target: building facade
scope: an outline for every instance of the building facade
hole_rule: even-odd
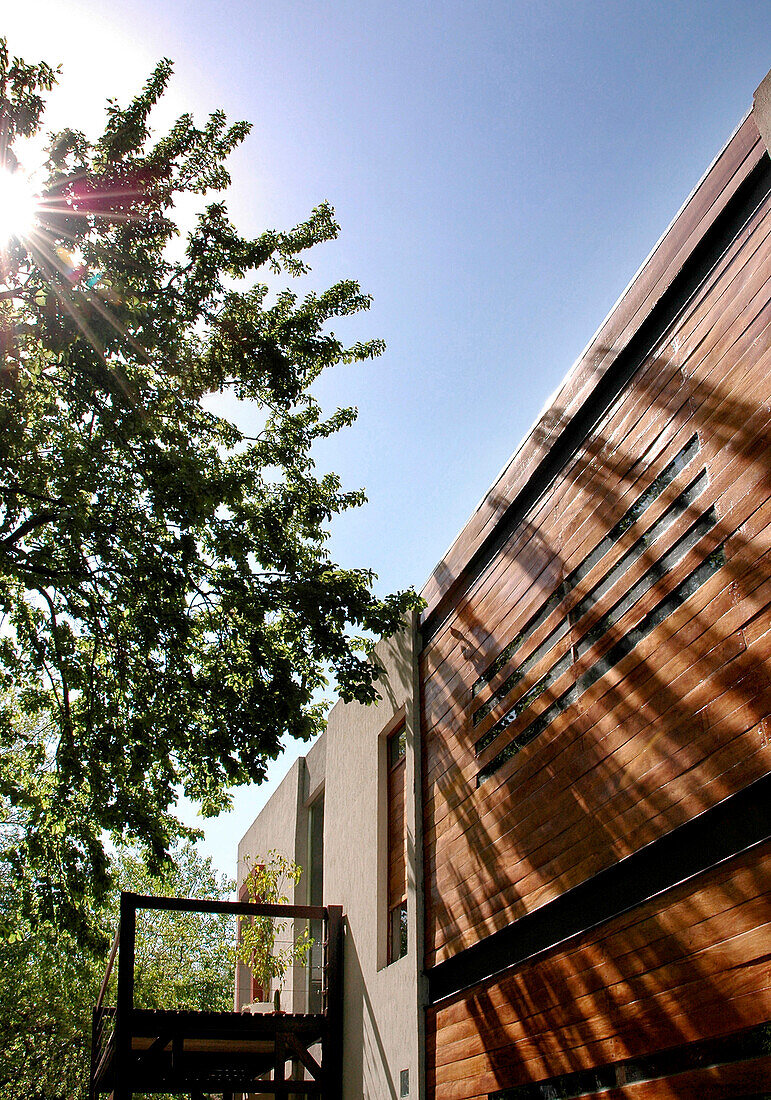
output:
[[[418,849],[418,760],[417,623],[412,621],[399,636],[377,644],[376,655],[387,673],[377,706],[338,703],[331,711],[325,732],[295,764],[238,845],[238,879],[241,884],[253,864],[273,849],[298,862],[304,872],[290,900],[296,904],[344,904],[344,1100],[367,1097],[418,1096],[425,1050],[420,977],[423,967],[418,951],[423,939],[417,933],[421,921]],[[294,967],[281,1003],[289,1010],[306,1011],[308,986],[316,970]],[[248,971],[240,966],[236,1008],[241,1008],[251,1000]]]
[[[295,767],[242,842],[238,856],[283,846],[314,873],[307,818],[323,786],[323,899],[346,910],[346,1099],[416,1096],[439,1100],[515,1100],[602,1095],[633,1098],[761,1096],[771,1080],[770,873],[771,635],[771,80],[757,90],[754,107],[709,170],[426,584],[422,618],[379,650],[389,675],[379,707],[337,704],[323,739]]]

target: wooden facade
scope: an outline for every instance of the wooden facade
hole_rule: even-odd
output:
[[[403,724],[387,738],[387,757],[388,841],[387,845],[388,883],[387,887],[388,903],[388,937],[387,960],[389,964],[402,957],[406,952],[407,855],[406,844],[406,812],[407,808],[406,769],[406,732]]]
[[[425,962],[431,999],[427,1020],[427,1082],[429,1098],[457,1100],[603,1095],[613,1097],[758,1095],[771,1077],[767,1023],[771,1020],[768,911],[771,711],[771,163],[751,114],[710,170],[426,586],[420,666],[425,897]]]
[[[554,1095],[591,1095],[597,1084],[614,1089],[612,1096],[676,1098],[763,1094],[771,1078],[771,1052],[756,1027],[768,1021],[768,954],[767,891],[771,882],[771,850],[762,857],[747,854],[667,893],[525,965],[500,980],[477,987],[445,1004],[430,1018],[430,1071],[438,1097],[486,1097],[507,1086],[511,1097],[540,1095],[531,1089],[511,1087],[546,1081]],[[669,1051],[662,1077],[645,1066],[653,1052]],[[715,1039],[738,1035],[744,1042],[721,1048]],[[708,1057],[688,1057],[700,1043]],[[730,1089],[734,1083],[748,1086],[748,1093]],[[737,1048],[744,1057],[732,1057]]]

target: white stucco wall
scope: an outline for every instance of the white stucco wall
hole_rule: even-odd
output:
[[[273,850],[305,868],[307,861],[307,813],[305,794],[307,787],[307,770],[304,758],[299,758],[245,834],[238,846],[238,883],[239,889],[251,867]],[[287,976],[282,995],[282,1007],[287,1011],[305,1011],[306,979],[304,968],[293,967]],[[245,967],[239,966],[236,1008],[240,1007],[251,999],[248,974]],[[296,890],[292,883],[287,884],[286,894],[290,903],[304,904],[306,884],[302,877]],[[304,928],[304,923],[297,922],[294,932],[295,939]],[[314,757],[323,763],[323,745]],[[316,750],[318,741],[310,751]]]
[[[377,706],[338,703],[330,715],[326,735],[325,902],[343,904],[345,913],[344,1070],[343,1100],[391,1100],[400,1096],[400,1071],[408,1070],[411,1100],[419,1096],[420,1054],[423,1048],[418,1003],[418,931],[419,923],[416,856],[418,845],[415,790],[419,777],[415,762],[419,728],[413,630],[406,630],[400,637],[379,644],[376,652],[389,677],[378,686],[383,698]],[[404,717],[407,735],[407,768],[408,955],[386,966],[387,907],[386,880],[387,817],[385,739]]]
[[[253,860],[274,848],[307,867],[308,807],[324,792],[324,905],[342,905],[345,916],[344,976],[344,1083],[342,1100],[400,1100],[400,1071],[409,1071],[409,1100],[422,1097],[423,1020],[418,976],[422,969],[422,942],[417,933],[422,928],[420,846],[417,793],[419,788],[419,724],[415,621],[396,638],[378,644],[376,654],[386,670],[386,678],[377,684],[382,700],[371,707],[339,702],[330,713],[326,732],[292,768],[238,845],[238,884],[248,872],[247,855]],[[406,791],[408,951],[405,957],[387,966],[387,789],[386,738],[403,720],[406,728]],[[305,879],[290,900],[302,905],[307,901]],[[302,975],[293,975],[291,983],[301,987]],[[283,1004],[291,1012],[292,1001]]]
[[[754,96],[752,113],[762,139],[767,149],[771,153],[771,69],[755,91]]]

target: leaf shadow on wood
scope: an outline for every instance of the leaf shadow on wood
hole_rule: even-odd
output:
[[[763,529],[761,508],[771,489],[768,398],[756,381],[742,390],[740,381],[769,360],[768,306],[764,303],[747,329],[753,338],[726,350],[735,384],[729,386],[724,358],[692,350],[686,373],[676,352],[651,355],[634,380],[641,408],[654,410],[640,451],[627,450],[601,428],[594,431],[569,469],[575,508],[556,517],[543,497],[461,599],[451,626],[439,632],[423,655],[426,835],[428,964],[439,961],[532,911],[653,838],[676,827],[768,771],[767,730],[771,685],[766,660],[769,560],[755,542]],[[579,557],[575,533],[585,521],[605,532],[621,519],[635,493],[694,430],[699,432],[702,459],[720,493],[715,528],[696,551],[724,544],[727,559],[709,589],[711,597],[676,634],[665,621],[652,635],[653,641],[624,659],[635,675],[622,677],[612,670],[475,794],[472,781],[479,764],[473,746],[484,726],[472,727],[472,685],[516,630],[568,575]],[[443,1063],[474,1057],[458,1075],[477,1075],[470,1092],[547,1078],[649,1049],[744,1027],[753,1013],[745,997],[737,1008],[720,974],[745,966],[738,941],[735,954],[724,945],[689,958],[689,935],[712,916],[696,896],[680,900],[678,928],[669,927],[664,909],[650,913],[646,941],[627,958],[607,956],[601,982],[592,934],[574,940],[572,954],[553,949],[545,961],[524,966],[508,992],[479,987],[440,1010],[447,1022],[468,1013],[477,1032],[452,1051],[452,1024],[438,1051]],[[718,889],[724,911],[740,908],[759,891],[761,870],[749,866],[740,880],[724,879]],[[556,681],[481,757],[488,761],[505,740],[552,703],[568,680]],[[490,714],[489,726],[542,675],[552,657],[547,655]],[[522,575],[511,608],[503,615],[494,590],[516,569]],[[605,652],[621,639],[631,620],[627,616],[609,628],[593,653]],[[618,407],[610,412],[625,429],[622,438],[641,432],[632,412]],[[675,968],[677,987],[666,991],[667,970],[652,975],[657,966]],[[705,496],[691,504],[683,524],[703,513]],[[552,439],[553,420],[566,416],[556,408],[544,426],[544,438]],[[639,569],[650,568],[656,557],[655,545],[642,556]],[[496,688],[510,669],[506,665],[490,685]],[[573,604],[586,592],[579,584]],[[595,621],[608,604],[598,603]],[[534,647],[549,626],[531,639]],[[492,502],[502,512],[509,502]]]

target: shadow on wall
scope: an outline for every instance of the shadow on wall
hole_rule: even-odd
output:
[[[355,940],[346,917],[345,922],[345,970],[344,977],[345,999],[345,1028],[344,1089],[351,1098],[358,1097],[358,1090],[363,1086],[363,1100],[396,1100],[398,1091],[388,1066],[388,1061],[363,974]]]
[[[427,963],[457,951],[617,861],[635,835],[636,846],[679,825],[769,771],[767,729],[771,687],[767,663],[757,655],[757,641],[768,631],[768,595],[757,591],[770,575],[768,554],[760,560],[751,540],[764,525],[751,518],[771,493],[767,379],[771,358],[771,317],[767,284],[738,319],[703,298],[679,324],[688,348],[646,359],[631,385],[640,418],[653,408],[642,451],[627,451],[599,428],[583,446],[583,457],[571,474],[577,516],[608,531],[649,482],[648,463],[669,442],[698,430],[712,486],[687,511],[695,521],[717,482],[720,495],[715,526],[698,547],[726,546],[720,592],[695,615],[687,631],[669,637],[666,623],[655,630],[656,645],[629,676],[605,676],[590,693],[602,703],[578,701],[520,752],[505,778],[495,775],[476,792],[473,779],[479,764],[474,749],[481,727],[472,727],[472,684],[515,632],[513,614],[523,624],[582,558],[583,549],[565,560],[561,551],[574,532],[574,515],[554,516],[542,498],[534,510],[535,521],[521,523],[460,603],[445,653],[424,650],[423,736],[431,748],[424,760],[427,851]],[[571,976],[580,1011],[565,1011],[565,976],[541,967],[507,1007],[478,991],[473,999],[481,1050],[501,1015],[533,1021],[526,1042],[487,1054],[488,1068],[499,1087],[560,1074],[594,1064],[587,1053],[598,1040],[595,1019],[603,1015],[622,1029],[616,1059],[667,1036],[665,1046],[689,1041],[704,1028],[704,1015],[679,989],[701,989],[721,1034],[745,1026],[746,1019],[724,995],[709,959],[691,958],[679,968],[677,989],[654,1001],[645,974],[607,974],[599,989],[580,969],[590,961],[577,954]],[[570,680],[620,640],[628,617],[604,631],[600,640],[493,741],[480,758],[486,761],[558,697]],[[506,575],[501,561],[528,571],[505,629],[495,636],[485,624],[503,616],[474,610]],[[551,656],[536,664],[492,713],[494,721],[543,675]],[[677,937],[687,955],[688,929],[710,916],[695,901]],[[611,606],[606,600],[571,627],[573,643]],[[613,983],[624,1004],[644,1003],[644,1012],[630,1030],[632,1016],[613,1007]],[[726,909],[748,897],[747,884],[724,886]],[[663,924],[651,940],[672,946],[673,929]],[[650,567],[660,552],[653,545],[641,556],[641,571]],[[640,430],[630,411],[620,438]],[[568,603],[575,605],[587,591],[580,582]],[[695,672],[679,660],[689,645]],[[727,951],[719,968],[739,966]],[[744,735],[741,754],[730,746],[736,735]],[[725,280],[709,292],[717,298],[726,292]],[[623,424],[618,404],[607,416]],[[516,660],[529,652],[525,640]],[[559,408],[551,416],[565,422]]]
[[[388,662],[392,670],[390,675],[384,674],[376,683],[376,687],[382,698],[388,702],[395,713],[404,704],[405,694],[396,689],[394,685],[403,685],[408,699],[412,694],[412,686],[413,670],[412,666],[413,650],[413,641],[411,635],[412,627],[410,619],[410,623],[405,630],[387,641],[388,651]]]

